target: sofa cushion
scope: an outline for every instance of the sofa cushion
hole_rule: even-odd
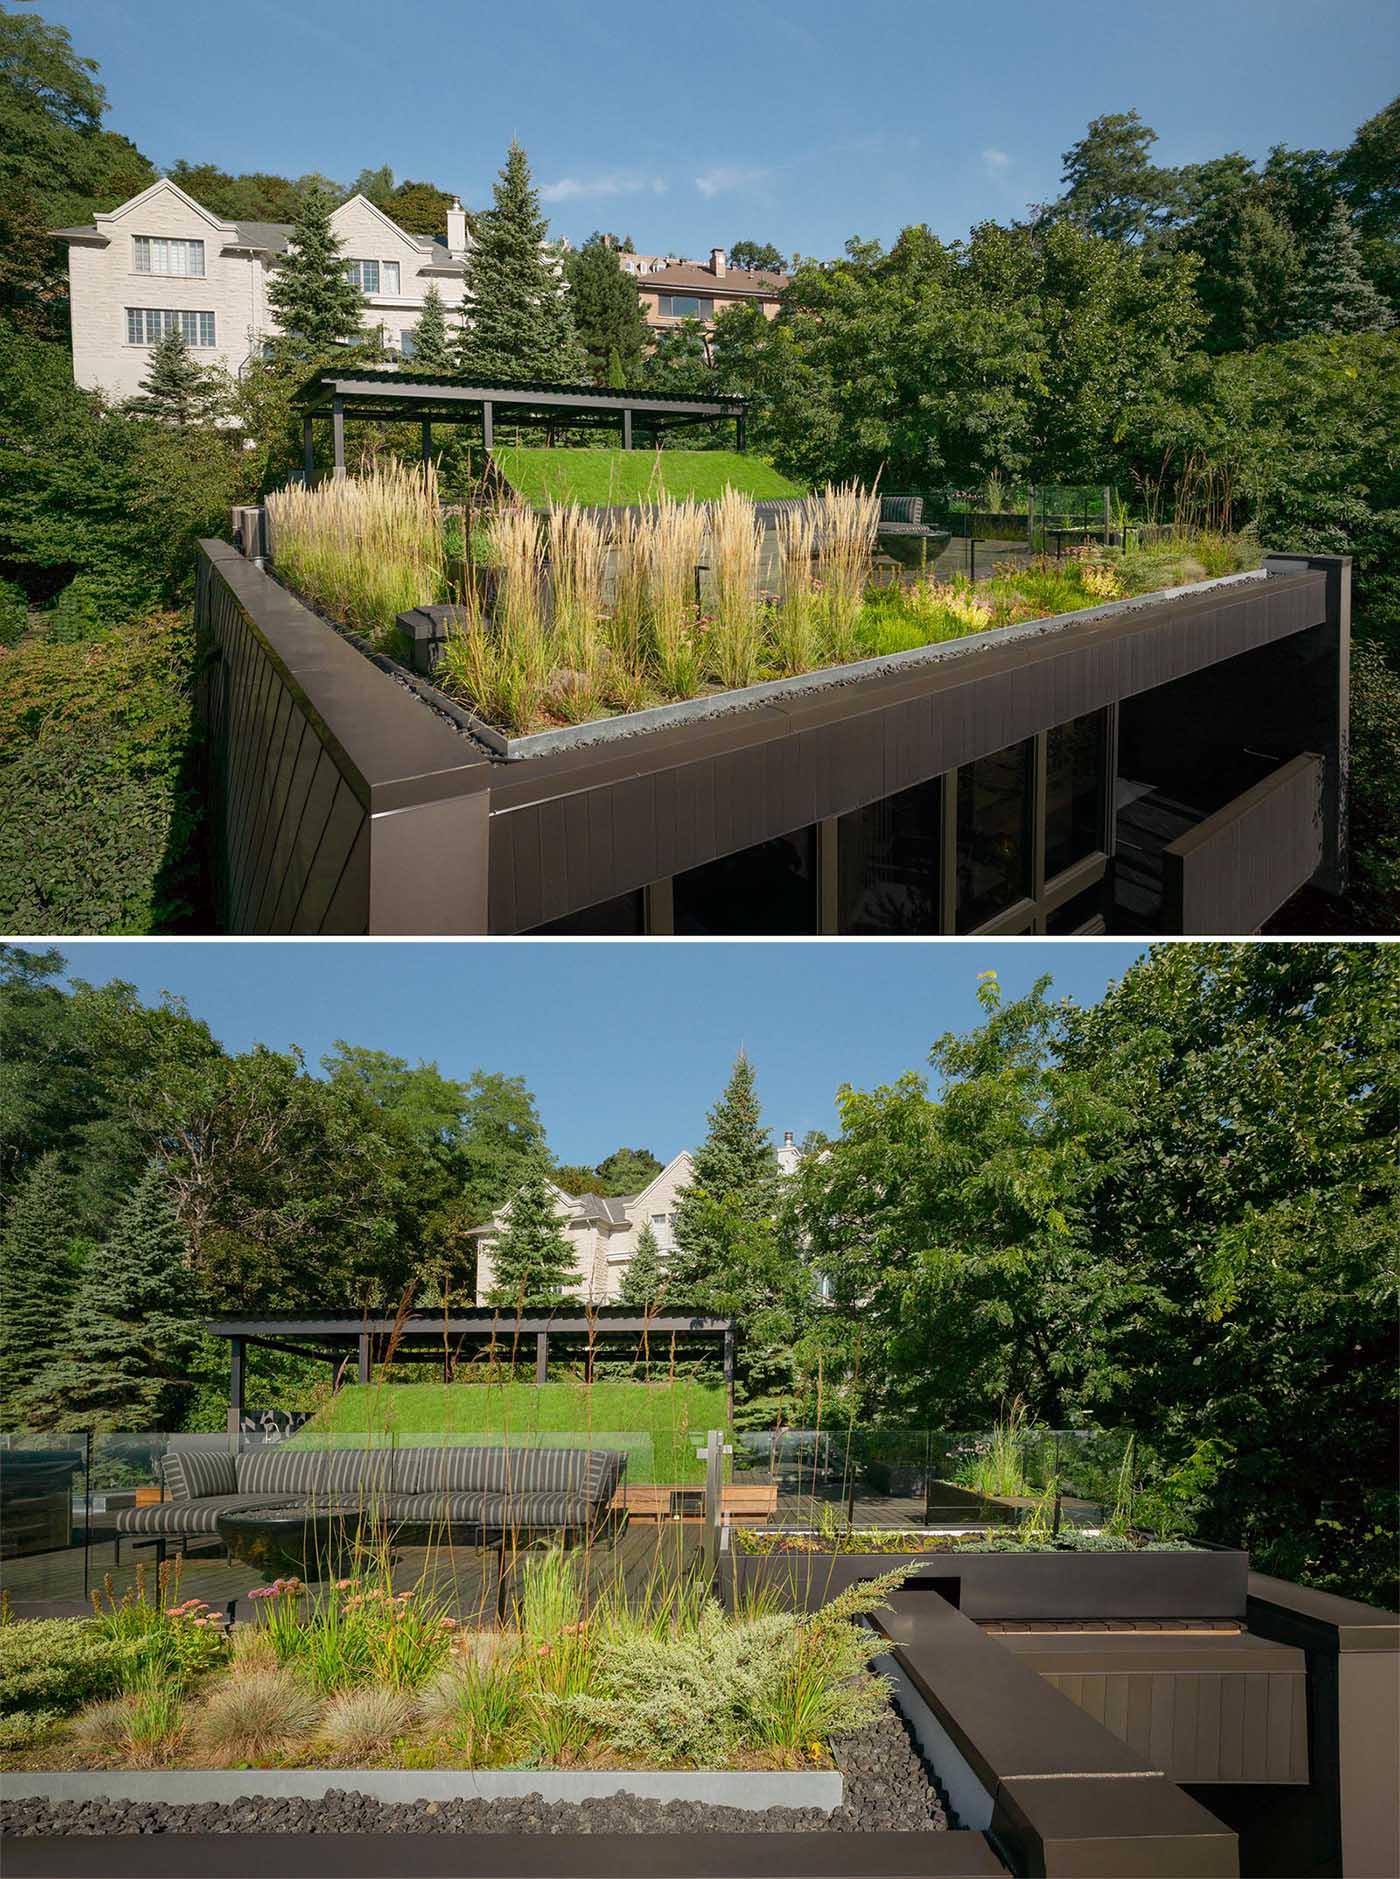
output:
[[[324,1449],[295,1449],[279,1444],[267,1444],[240,1454],[237,1459],[237,1489],[240,1494],[283,1496],[306,1498],[323,1496],[328,1455]]]
[[[231,1495],[237,1493],[236,1459],[230,1448],[188,1448],[167,1451],[162,1462],[163,1479],[169,1496],[175,1501],[188,1501],[203,1497]]]
[[[219,1513],[248,1509],[298,1505],[294,1500],[263,1494],[235,1494],[208,1496],[198,1500],[177,1500],[121,1510],[116,1516],[115,1530],[118,1535],[147,1534],[198,1534],[215,1532]]]
[[[512,1495],[475,1490],[469,1491],[425,1493],[397,1501],[401,1520],[426,1528],[483,1528],[502,1532],[531,1533],[589,1529],[598,1519],[600,1510],[588,1497],[566,1491]]]
[[[400,1472],[395,1481],[399,1491],[421,1493],[506,1493],[516,1497],[525,1494],[569,1492],[596,1500],[610,1499],[627,1459],[622,1452],[561,1447],[498,1446],[447,1446],[399,1451]]]
[[[331,1499],[340,1500],[369,1496],[381,1499],[396,1488],[395,1453],[391,1448],[331,1449],[326,1456],[326,1466],[320,1487]]]

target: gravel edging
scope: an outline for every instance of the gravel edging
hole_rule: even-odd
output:
[[[536,1793],[506,1799],[387,1803],[352,1790],[334,1791],[319,1800],[254,1797],[231,1803],[190,1803],[20,1800],[0,1803],[0,1833],[17,1836],[182,1833],[566,1833],[939,1831],[950,1826],[941,1798],[901,1716],[892,1707],[861,1731],[833,1742],[834,1756],[845,1778],[845,1803],[835,1811],[781,1807],[758,1811],[686,1801],[651,1801],[628,1793],[576,1802],[546,1802]]]

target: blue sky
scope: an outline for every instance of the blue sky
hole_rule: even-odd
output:
[[[648,1146],[664,1160],[694,1142],[741,1046],[755,1063],[767,1121],[776,1130],[835,1129],[834,1096],[841,1081],[868,1088],[925,1066],[929,1045],[941,1031],[971,1028],[980,1016],[974,997],[979,971],[996,969],[1008,998],[1023,993],[1040,973],[1051,972],[1056,992],[1093,1003],[1143,949],[1133,943],[1065,941],[799,944],[378,943],[62,942],[71,975],[97,983],[126,978],[152,1003],[165,991],[182,995],[228,1049],[300,1044],[313,1068],[339,1038],[414,1060],[436,1060],[445,1074],[464,1077],[477,1067],[523,1075],[536,1094],[556,1157],[593,1165],[619,1145]]]
[[[40,0],[39,12],[71,29],[78,52],[99,61],[113,107],[109,121],[163,166],[180,157],[295,175],[315,169],[344,180],[387,161],[398,174],[458,190],[470,206],[484,203],[512,132],[526,145],[557,233],[579,240],[599,225],[634,235],[638,249],[702,253],[740,238],[771,240],[786,252],[835,255],[852,234],[889,240],[908,222],[926,221],[946,239],[1057,193],[1061,155],[1095,115],[1134,108],[1158,131],[1157,160],[1175,165],[1239,149],[1261,159],[1273,143],[1337,148],[1394,94],[1400,74],[1400,9],[1377,0],[1176,0],[1105,7],[1101,0],[1002,0],[988,8],[917,0],[714,1],[702,8],[625,0],[540,0],[514,7],[450,0],[189,0],[159,9],[146,0]]]

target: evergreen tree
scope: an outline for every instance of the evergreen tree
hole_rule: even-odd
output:
[[[618,347],[614,344],[609,347],[606,383],[612,389],[626,389],[627,380]]]
[[[1290,307],[1288,336],[1296,338],[1320,334],[1330,336],[1383,330],[1393,322],[1388,306],[1364,271],[1357,236],[1345,207],[1335,202],[1309,249],[1307,263]]]
[[[728,1291],[738,1241],[748,1239],[755,1228],[763,1234],[777,1211],[780,1175],[767,1128],[762,1124],[752,1065],[741,1051],[721,1099],[709,1113],[707,1138],[695,1155],[693,1182],[679,1194],[673,1224],[674,1252],[671,1263],[671,1292],[697,1307],[712,1305]]]
[[[454,343],[448,327],[445,305],[435,284],[431,284],[424,297],[417,325],[414,331],[412,364],[414,368],[449,373],[455,369],[455,354]]]
[[[218,415],[227,401],[227,390],[220,373],[201,366],[191,355],[179,325],[172,325],[152,350],[146,375],[141,382],[141,395],[128,401],[127,410],[181,428],[208,421]]]
[[[329,222],[335,203],[328,191],[313,186],[304,199],[293,230],[285,262],[274,275],[267,292],[268,304],[277,318],[286,343],[310,353],[361,338],[365,302],[359,289],[347,279],[341,245]]]
[[[635,282],[620,266],[617,249],[610,240],[596,231],[585,245],[568,257],[566,268],[573,321],[587,357],[588,371],[595,381],[626,386],[626,375],[613,380],[613,356],[620,374],[638,374],[649,334]]]
[[[666,1274],[661,1263],[659,1245],[649,1222],[642,1229],[632,1256],[623,1274],[619,1295],[621,1303],[642,1311],[651,1311],[657,1306],[666,1287]]]
[[[0,1308],[3,1312],[4,1335],[0,1347],[0,1428],[15,1429],[24,1425],[15,1401],[42,1368],[66,1322],[74,1282],[70,1246],[77,1227],[70,1183],[62,1173],[58,1156],[50,1152],[35,1162],[13,1197],[0,1238]]]
[[[523,1180],[509,1204],[506,1223],[491,1252],[494,1279],[488,1302],[505,1309],[548,1304],[560,1298],[576,1276],[574,1256],[555,1210],[556,1201],[543,1158],[533,1158],[528,1166]]]
[[[150,1163],[119,1215],[109,1241],[89,1258],[79,1281],[63,1336],[52,1358],[20,1394],[19,1405],[31,1427],[140,1430],[178,1426],[192,1382],[188,1367],[199,1342],[197,1289],[188,1264],[188,1247],[159,1164]]]
[[[586,364],[571,317],[564,276],[544,247],[546,227],[524,149],[514,140],[494,190],[493,207],[477,217],[477,240],[466,260],[464,322],[458,352],[460,370],[477,376],[508,381],[570,381],[583,376]]]

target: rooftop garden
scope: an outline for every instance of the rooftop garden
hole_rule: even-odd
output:
[[[96,1594],[90,1619],[12,1620],[0,1628],[0,1763],[29,1769],[332,1768],[788,1768],[832,1766],[831,1739],[872,1723],[888,1706],[887,1684],[867,1670],[871,1638],[852,1621],[883,1603],[906,1574],[902,1568],[858,1586],[811,1615],[777,1610],[765,1600],[725,1613],[699,1578],[656,1577],[627,1593],[619,1579],[590,1600],[574,1557],[552,1548],[525,1556],[507,1615],[501,1620],[457,1616],[451,1599],[427,1581],[396,1592],[384,1556],[369,1550],[360,1572],[314,1588],[289,1578],[250,1591],[255,1616],[232,1625],[200,1599],[182,1598],[179,1571],[167,1568],[122,1599]]]
[[[769,541],[749,493],[728,485],[704,504],[649,484],[647,505],[604,520],[576,502],[552,499],[547,516],[520,502],[498,505],[448,548],[433,475],[390,463],[357,478],[268,497],[277,574],[328,617],[392,652],[397,613],[451,598],[459,608],[435,678],[444,691],[498,731],[520,736],[930,646],[1256,566],[1260,557],[1253,539],[1197,529],[1148,549],[1088,548],[1063,557],[995,566],[977,581],[925,571],[886,586],[871,582],[879,512],[878,496],[854,483],[826,489],[778,516]]]
[[[765,459],[736,451],[668,449],[654,453],[613,448],[556,448],[517,446],[494,449],[492,461],[522,501],[539,508],[550,504],[623,505],[655,501],[658,488],[672,500],[714,501],[729,487],[758,500],[801,498],[806,488],[780,473]]]

